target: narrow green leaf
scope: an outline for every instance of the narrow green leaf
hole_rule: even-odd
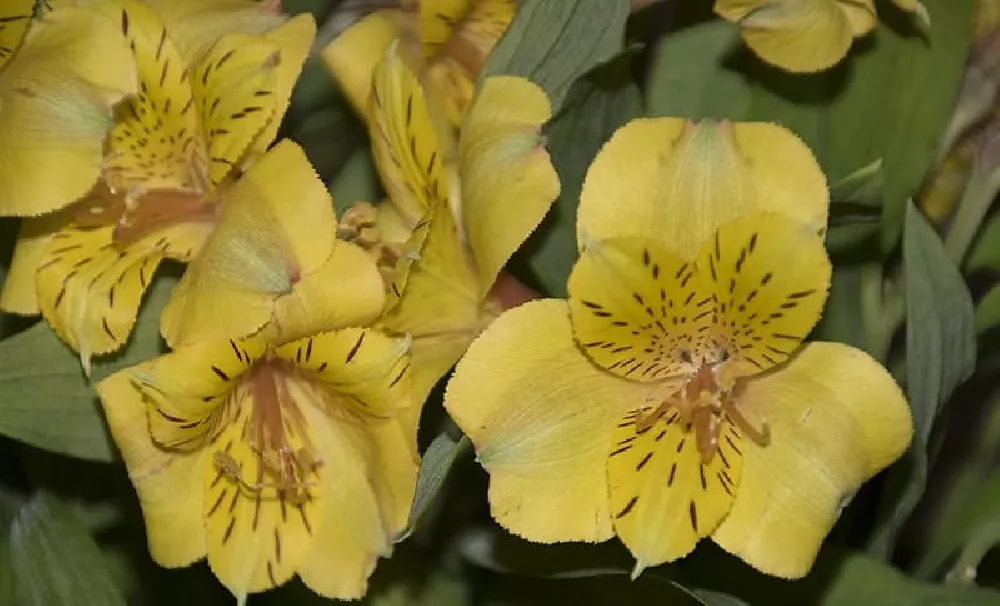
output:
[[[778,122],[799,134],[814,152],[829,179],[834,183],[863,165],[882,159],[884,180],[884,211],[882,223],[882,250],[892,249],[899,238],[907,199],[915,193],[935,157],[938,143],[946,126],[961,80],[969,49],[973,0],[924,0],[934,18],[928,38],[920,37],[908,17],[892,7],[880,12],[881,21],[876,31],[854,45],[854,49],[840,65],[823,73],[811,75],[788,74],[764,65],[743,46],[736,26],[714,18],[664,37],[655,51],[649,82],[648,111],[651,115]],[[711,7],[694,3],[678,6],[680,25],[696,24],[708,17]]]
[[[848,175],[830,186],[830,197],[832,205],[849,204],[878,209],[881,205],[881,199],[883,184],[882,160],[878,159]],[[833,208],[830,212],[835,213],[837,209]]]
[[[639,89],[627,78],[629,57],[623,56],[613,62],[596,70],[575,84],[566,98],[564,109],[546,129],[547,148],[561,181],[561,193],[543,222],[516,254],[513,263],[515,273],[525,261],[532,276],[526,280],[550,296],[565,297],[568,277],[577,258],[576,221],[580,190],[587,171],[595,155],[617,128],[640,113]]]
[[[949,258],[937,233],[911,202],[907,210],[903,243],[903,259],[906,300],[906,373],[907,393],[914,421],[915,435],[903,465],[894,468],[890,494],[885,498],[891,512],[883,521],[871,545],[872,552],[885,556],[891,554],[896,534],[923,494],[928,466],[928,447],[932,428],[941,408],[956,387],[974,372],[976,359],[975,320],[972,298],[957,268]]]
[[[521,5],[512,23],[487,60],[479,76],[479,82],[492,75],[511,74],[527,77],[543,88],[549,95],[554,111],[558,112],[573,83],[579,78],[596,67],[611,60],[623,50],[624,32],[631,5],[623,0],[582,0],[555,2],[548,0],[526,0]]]
[[[971,250],[965,266],[968,270],[982,270],[986,269],[1000,271],[1000,214],[995,214],[986,221],[980,228],[976,241]]]
[[[976,307],[975,318],[976,331],[982,333],[1000,326],[1000,283],[993,286],[979,302]]]
[[[41,494],[23,505],[11,524],[8,539],[2,548],[8,555],[0,565],[9,566],[8,578],[13,581],[14,604],[21,606],[76,606],[82,604],[90,606],[125,606],[126,600],[105,557],[83,525],[70,510],[62,506],[52,497]]]
[[[98,461],[111,461],[116,457],[93,385],[114,371],[154,357],[160,353],[159,318],[176,278],[162,273],[154,283],[144,302],[131,338],[123,351],[114,356],[95,360],[91,381],[87,380],[82,371],[79,359],[52,331],[46,323],[41,322],[29,329],[0,342],[0,433],[40,448],[74,457]]]
[[[441,433],[433,439],[423,456],[418,474],[417,483],[406,527],[400,533],[397,538],[397,542],[401,541],[410,536],[438,495],[448,476],[449,471],[459,456],[471,446],[471,442],[466,435],[456,441],[446,433]]]

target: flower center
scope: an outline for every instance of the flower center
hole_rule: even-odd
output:
[[[697,447],[705,464],[711,461],[718,447],[718,439],[726,423],[732,423],[744,434],[760,446],[767,446],[770,439],[769,428],[766,423],[758,429],[739,410],[736,394],[743,384],[739,380],[731,387],[726,388],[721,385],[716,371],[729,359],[724,350],[721,361],[713,363],[704,359],[696,373],[686,381],[682,387],[653,410],[640,412],[635,419],[636,433],[645,433],[670,410],[676,410],[681,422],[689,425],[695,430]]]
[[[246,492],[257,493],[266,488],[273,488],[292,503],[300,503],[310,499],[309,488],[315,485],[314,476],[323,463],[316,455],[307,430],[306,422],[298,405],[291,395],[292,365],[280,359],[267,355],[254,364],[234,393],[231,405],[240,406],[249,405],[250,409],[243,422],[242,435],[255,461],[256,473],[247,474],[243,464],[227,451],[215,451],[214,463],[218,471],[238,483]]]

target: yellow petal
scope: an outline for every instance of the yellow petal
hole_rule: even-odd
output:
[[[375,419],[385,419],[410,406],[410,400],[408,396],[410,376],[409,342],[405,339],[392,338],[376,330],[357,328],[348,328],[322,333],[288,343],[276,349],[275,354],[305,371],[311,382],[329,386],[329,394],[344,413]]]
[[[27,32],[36,0],[12,0],[4,4],[0,11],[0,35],[0,70],[13,57]]]
[[[204,52],[224,34],[238,32],[249,34],[263,34],[281,25],[284,19],[280,12],[272,10],[268,3],[255,0],[146,0],[169,29],[171,38],[186,61],[194,63],[201,59]]]
[[[479,271],[481,296],[485,295],[503,266],[541,221],[560,192],[559,178],[542,143],[540,129],[551,117],[550,103],[544,91],[527,79],[510,76],[487,78],[463,125],[460,146],[461,208],[470,246]]]
[[[812,153],[793,133],[777,125],[762,123],[718,123],[707,120],[695,125],[676,118],[635,119],[618,130],[597,155],[584,181],[578,213],[578,239],[582,248],[588,241],[622,237],[643,237],[662,242],[682,257],[690,260],[721,225],[741,216],[766,211],[784,214],[818,231],[825,229],[829,204],[826,181]]]
[[[231,172],[250,144],[274,115],[279,92],[277,67],[281,59],[280,47],[263,37],[237,33],[224,36],[211,48],[193,72],[191,81],[195,102],[207,145],[207,174],[211,185],[217,185]]]
[[[743,441],[735,428],[727,423],[722,428],[717,450],[706,464],[699,449],[697,437],[690,423],[683,422],[676,410],[646,428],[638,429],[635,421],[641,409],[636,408],[622,416],[616,427],[607,465],[611,507],[616,533],[637,560],[631,577],[636,578],[643,569],[683,557],[690,553],[701,538],[711,534],[729,511],[740,482],[743,464],[740,447]]]
[[[38,267],[38,299],[43,316],[60,338],[79,354],[84,368],[87,373],[91,357],[116,351],[124,345],[131,333],[143,295],[163,257],[162,253],[147,250],[119,249],[114,245],[113,226],[92,228],[63,225],[47,244],[42,262]]]
[[[413,438],[394,420],[364,425],[333,421],[314,407],[305,407],[307,423],[314,427],[313,438],[329,470],[319,477],[323,506],[317,513],[312,544],[299,569],[300,578],[311,590],[325,597],[339,599],[358,599],[366,593],[367,581],[379,556],[389,556],[394,538],[405,524],[416,481],[417,461],[408,449],[399,447]]]
[[[105,178],[112,190],[139,190],[159,188],[193,189],[203,186],[204,177],[196,166],[207,154],[196,108],[187,65],[179,54],[161,21],[149,6],[135,0],[103,3],[106,14],[120,22],[122,35],[128,43],[138,71],[140,94],[129,99],[118,108],[116,126],[109,135]],[[113,9],[120,6],[118,13]]]
[[[416,427],[395,417],[410,406],[407,341],[390,338],[374,330],[352,328],[323,334],[286,345],[277,354],[306,372],[313,395],[306,397],[315,404],[301,406],[314,445],[323,462],[316,490],[322,504],[315,517],[312,546],[298,570],[306,585],[324,597],[344,599],[358,598],[365,593],[366,581],[379,555],[388,555],[395,535],[405,524],[413,494],[417,470]]]
[[[874,7],[860,7],[835,0],[716,0],[715,12],[724,18],[740,25],[743,39],[760,58],[783,69],[794,72],[817,72],[831,67],[845,57],[852,43],[862,10],[870,10],[871,25],[874,26]]]
[[[133,370],[148,369],[149,364],[117,372],[99,383],[97,389],[114,440],[125,462],[131,480],[137,491],[144,519],[150,555],[159,564],[166,567],[184,567],[206,555],[206,539],[203,508],[203,489],[200,479],[201,470],[208,463],[204,453],[183,454],[173,453],[160,449],[152,442],[147,422],[147,408],[140,393],[133,388]]]
[[[273,320],[267,331],[273,342],[283,343],[318,332],[352,326],[367,325],[380,316],[385,300],[384,285],[376,266],[361,248],[349,242],[336,242],[331,255],[325,264],[314,272],[304,276],[288,295],[279,297],[274,303]]]
[[[4,193],[0,205],[0,215],[37,215],[60,208],[85,195],[100,175],[104,140],[113,123],[112,105],[136,89],[135,70],[127,49],[114,24],[97,13],[81,8],[69,7],[55,11],[33,25],[15,58],[0,71],[0,134],[4,142],[0,149],[0,188]],[[58,167],[58,178],[53,178],[51,167]]]
[[[397,51],[397,46],[392,44],[375,70],[369,106],[369,127],[374,161],[388,193],[390,202],[412,229],[435,202],[449,199],[449,172],[445,169],[452,157],[451,145],[444,131],[436,123],[423,88]]]
[[[414,400],[421,404],[433,386],[456,361],[464,349],[484,326],[478,283],[449,211],[443,203],[437,203],[430,218],[426,241],[418,259],[411,266],[401,299],[386,315],[381,322],[389,331],[412,336],[414,351]]]
[[[709,330],[712,325],[714,306],[712,289],[706,287],[695,263],[686,262],[654,241],[633,238],[600,241],[586,249],[574,267],[568,283],[574,335],[587,356],[602,368],[626,379],[640,381],[659,381],[667,377],[694,374],[702,364],[702,356],[712,356]]]
[[[41,217],[22,219],[12,259],[0,293],[0,309],[6,312],[24,315],[35,315],[40,313],[37,295],[37,270],[44,260],[45,251],[64,217],[59,213],[50,213]]]
[[[200,485],[204,493],[203,512],[207,534],[208,561],[213,573],[241,602],[248,594],[268,590],[290,580],[311,546],[316,521],[320,516],[323,495],[316,486],[299,487],[306,492],[304,498],[294,499],[273,488],[257,486],[270,480],[265,475],[260,456],[251,444],[244,429],[257,403],[252,390],[247,390],[234,400],[235,415],[219,432],[212,448],[204,452],[225,452],[237,466],[249,488],[229,477],[214,465],[204,465]],[[305,445],[304,436],[289,431],[285,433],[287,445],[293,452],[299,452]],[[288,407],[281,407],[278,423],[285,423],[290,414]],[[307,422],[311,438],[312,428]]]
[[[274,111],[269,121],[258,134],[251,145],[251,151],[255,154],[263,154],[275,139],[290,101],[291,94],[301,72],[314,40],[316,32],[316,23],[311,13],[305,13],[292,18],[264,36],[280,50],[280,57],[275,74],[276,80],[273,99]]]
[[[322,51],[322,58],[347,98],[360,116],[367,118],[372,79],[376,66],[382,59],[386,50],[397,36],[398,20],[402,18],[400,11],[379,10],[365,17],[341,33]]]
[[[864,352],[838,343],[811,343],[784,366],[747,383],[736,403],[749,419],[769,423],[771,432],[770,444],[763,448],[747,440],[743,442],[744,461],[743,478],[730,514],[713,536],[718,544],[764,573],[787,578],[800,578],[809,571],[822,542],[859,486],[899,457],[907,447],[912,435],[912,419],[902,392],[885,369]]]
[[[148,363],[133,368],[130,375],[131,387],[141,395],[148,412],[148,433],[157,446],[176,452],[190,452],[217,442],[218,426],[232,420],[226,405],[242,377],[264,353],[265,345],[261,339],[205,341],[175,350]]]
[[[299,280],[320,269],[330,257],[334,246],[336,222],[329,194],[298,145],[287,140],[279,143],[256,163],[226,194],[218,224],[198,257],[193,261],[176,287],[162,317],[162,334],[172,346],[199,339],[237,338],[257,331],[270,321],[277,297],[292,293]]]
[[[726,364],[719,370],[726,390],[735,377],[755,374],[779,363],[795,350],[820,317],[830,284],[831,267],[821,237],[781,215],[762,214],[747,216],[722,226],[704,245],[695,262],[682,262],[680,258],[655,242],[634,238],[595,242],[583,252],[570,277],[569,287],[574,333],[587,355],[604,369],[630,380],[655,381],[671,376],[695,374],[703,364]]]
[[[721,358],[729,361],[720,375],[732,377],[756,374],[780,363],[793,353],[819,320],[828,294],[832,268],[824,247],[824,239],[783,216],[772,214],[756,214],[725,224],[704,246],[697,260],[699,278],[715,302],[713,312],[714,328],[709,339],[725,352]]]
[[[461,125],[464,111],[472,98],[476,79],[486,59],[511,22],[518,6],[515,0],[439,0],[420,2],[418,22],[418,37],[428,63],[424,77],[441,99],[451,124]]]
[[[609,508],[606,463],[616,422],[626,410],[642,402],[649,391],[644,385],[622,380],[595,367],[576,349],[571,330],[568,305],[561,300],[532,301],[504,313],[474,342],[459,363],[446,391],[445,406],[449,414],[473,441],[481,464],[490,474],[489,496],[492,515],[502,526],[517,535],[536,542],[581,541],[604,541],[612,536],[612,514]]]

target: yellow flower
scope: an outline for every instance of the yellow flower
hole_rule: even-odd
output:
[[[903,453],[913,432],[906,400],[888,373],[865,353],[839,343],[800,343],[820,316],[831,270],[823,246],[828,200],[824,176],[807,148],[790,132],[770,124],[689,123],[671,118],[635,120],[620,129],[599,153],[585,178],[577,224],[581,255],[569,281],[570,300],[536,300],[504,313],[474,342],[457,366],[444,398],[447,410],[474,443],[481,463],[491,475],[489,495],[493,517],[513,533],[536,542],[602,541],[617,535],[636,557],[635,576],[647,567],[683,557],[705,536],[765,573],[791,578],[805,575],[841,509],[860,485]]]
[[[215,229],[174,290],[162,314],[162,335],[173,348],[196,341],[243,337],[261,331],[273,342],[285,342],[324,330],[369,323],[380,315],[385,297],[377,266],[358,245],[336,240],[336,221],[330,196],[322,180],[314,172],[303,150],[291,140],[282,140],[260,160],[230,189]]]
[[[0,11],[0,118],[0,215],[36,216],[63,207],[84,195],[100,175],[103,140],[113,124],[113,106],[125,96],[136,92],[135,70],[124,43],[115,33],[113,24],[90,9],[69,7],[58,10],[32,22],[33,0],[6,0]]]
[[[377,69],[372,97],[372,145],[377,167],[391,199],[391,206],[382,205],[415,233],[404,246],[410,270],[397,277],[391,292],[389,310],[380,323],[391,331],[413,337],[414,401],[422,402],[436,382],[457,361],[471,341],[501,310],[488,294],[506,262],[539,223],[559,193],[559,179],[544,148],[540,128],[550,117],[550,104],[543,90],[526,79],[506,76],[489,78],[466,114],[457,145],[457,162],[448,159],[450,142],[434,132],[430,110],[418,81],[392,49]]]
[[[79,202],[59,212],[24,222],[8,279],[0,299],[0,308],[20,314],[41,313],[65,342],[78,352],[86,369],[91,356],[117,351],[129,336],[143,294],[162,258],[186,261],[196,255],[214,225],[227,189],[240,171],[267,148],[275,136],[293,86],[309,48],[316,28],[311,16],[299,16],[262,35],[230,33],[207,44],[198,61],[186,58],[176,47],[166,25],[148,4],[134,0],[110,0],[92,3],[117,24],[120,31],[107,33],[127,42],[139,73],[139,94],[118,109],[119,117],[107,140],[104,178]]]
[[[409,405],[406,342],[369,329],[351,328],[314,335],[273,349],[261,338],[201,342],[114,374],[97,387],[112,433],[140,498],[151,556],[164,567],[184,567],[206,556],[213,573],[244,604],[247,594],[275,588],[298,574],[308,587],[326,597],[346,599],[361,598],[378,556],[389,555],[395,534],[405,525],[417,473],[416,430],[398,414]]]
[[[441,100],[447,117],[455,127],[461,122],[462,114],[472,98],[475,80],[485,60],[512,20],[517,9],[517,0],[402,0],[403,10],[379,10],[367,16],[346,30],[330,43],[322,53],[323,58],[349,100],[360,114],[367,117],[367,103],[372,85],[372,73],[393,40],[401,39],[407,43],[407,53],[421,69],[422,78]]]
[[[845,57],[854,39],[870,33],[876,27],[877,17],[874,0],[715,0],[715,12],[725,19],[740,25],[742,37],[748,46],[761,58],[771,64],[792,72],[817,72],[830,68]],[[913,13],[927,24],[930,18],[925,7],[917,0],[892,0],[900,9]]]

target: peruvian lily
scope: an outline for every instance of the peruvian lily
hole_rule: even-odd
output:
[[[391,200],[378,210],[395,216],[391,223],[415,230],[404,246],[407,271],[390,286],[388,309],[380,324],[394,333],[412,336],[414,402],[422,403],[435,383],[453,366],[475,336],[503,309],[491,292],[505,263],[538,225],[560,192],[558,177],[542,144],[541,127],[550,117],[550,103],[543,90],[526,79],[506,76],[489,78],[465,115],[456,147],[449,139],[449,133],[435,130],[432,112],[419,82],[391,47],[375,75],[371,103],[373,156]]]
[[[473,96],[475,80],[487,57],[514,17],[519,2],[514,0],[402,0],[402,9],[381,9],[366,16],[343,32],[324,49],[322,56],[331,72],[356,110],[367,118],[367,103],[372,85],[372,74],[389,46],[396,40],[404,41],[408,55],[421,69],[422,78],[441,100],[446,117],[455,127],[461,123],[462,114]]]
[[[822,313],[831,271],[823,240],[829,207],[825,180],[809,150],[790,132],[771,124],[692,123],[668,118],[636,120],[619,129],[591,164],[581,195],[578,219],[579,259],[568,282],[569,300],[535,300],[502,314],[470,347],[448,384],[444,406],[476,446],[479,461],[490,474],[489,498],[493,517],[513,533],[534,542],[601,541],[618,536],[636,559],[633,577],[645,568],[685,556],[706,536],[764,573],[789,578],[805,576],[841,510],[862,484],[901,455],[912,436],[912,420],[903,394],[885,369],[865,353],[840,343],[801,343]]]
[[[113,106],[124,97],[136,91],[135,68],[124,41],[116,34],[114,24],[92,10],[75,7],[61,8],[33,21],[34,0],[6,0],[0,11],[0,118],[0,215],[35,216],[64,207],[87,193],[101,173],[103,141],[113,125]],[[58,177],[54,178],[51,167],[58,167]]]
[[[877,24],[877,15],[874,0],[715,0],[715,12],[721,17],[739,25],[743,41],[764,61],[791,72],[816,72],[826,70],[841,61],[847,54],[854,40],[871,32]],[[915,15],[925,23],[929,23],[930,17],[925,7],[917,0],[892,0],[896,6]]]
[[[243,604],[248,594],[272,589],[298,575],[309,588],[326,598],[360,599],[378,557],[390,554],[395,535],[405,525],[415,485],[417,468],[416,431],[399,413],[409,407],[407,342],[369,329],[344,328],[273,347],[263,337],[200,342],[114,374],[97,385],[113,437],[120,450],[140,500],[151,557],[163,567],[182,567],[206,557],[211,570]]]
[[[58,335],[78,353],[86,370],[92,356],[117,351],[130,335],[142,297],[160,261],[167,258],[185,262],[197,254],[214,225],[227,190],[243,168],[264,152],[274,138],[316,28],[311,16],[299,16],[264,34],[229,33],[215,40],[193,64],[174,46],[170,32],[150,6],[137,0],[108,0],[92,3],[120,28],[109,34],[126,41],[139,73],[139,94],[118,110],[120,115],[107,140],[104,176],[84,199],[58,212],[25,222],[0,304],[4,310],[22,314],[41,313]]]
[[[237,338],[261,332],[271,341],[281,343],[326,330],[348,326],[367,325],[381,314],[385,298],[382,279],[374,261],[357,245],[336,239],[337,222],[329,192],[310,164],[303,150],[291,140],[280,141],[229,190],[214,230],[173,291],[162,315],[161,332],[172,348],[202,340]]]

